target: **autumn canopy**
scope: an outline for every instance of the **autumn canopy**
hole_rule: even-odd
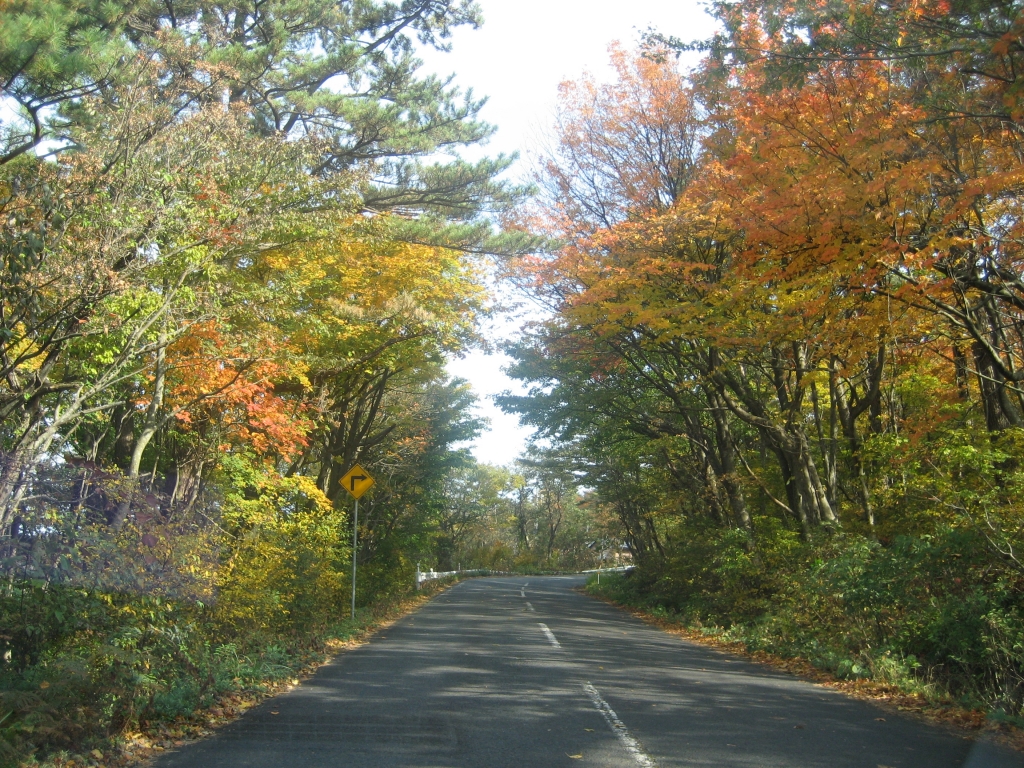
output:
[[[408,595],[417,567],[569,570],[629,559],[637,573],[603,582],[608,595],[755,648],[804,658],[840,677],[863,678],[1019,719],[1024,713],[1024,17],[1020,0],[741,0],[711,3],[720,33],[701,42],[649,31],[638,46],[612,45],[613,83],[586,77],[562,85],[552,144],[529,187],[506,181],[513,157],[461,158],[495,130],[477,118],[482,103],[447,80],[421,74],[417,47],[446,48],[455,29],[482,21],[471,0],[140,0],[0,0],[0,764],[115,740],[135,729],[179,721],[225,696],[255,691],[364,625],[342,621],[355,557],[363,620]],[[530,453],[511,469],[477,465],[464,445],[482,429],[467,382],[448,377],[444,361],[479,342],[490,280],[545,309],[506,348],[526,395],[504,394],[499,403],[538,431]],[[341,478],[358,463],[377,481],[361,502],[357,553]]]

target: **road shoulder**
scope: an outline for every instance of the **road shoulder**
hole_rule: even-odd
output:
[[[292,690],[313,676],[320,668],[334,660],[337,656],[364,645],[399,620],[417,611],[436,597],[460,582],[456,580],[430,583],[428,587],[394,604],[379,615],[373,616],[355,632],[344,638],[327,639],[322,652],[312,655],[306,664],[288,679],[266,682],[260,691],[237,692],[220,697],[211,705],[171,724],[162,723],[153,728],[138,732],[125,734],[117,752],[108,754],[100,764],[105,768],[132,768],[148,766],[157,758],[168,750],[180,748],[212,736],[221,728],[237,720],[252,708],[267,700]],[[54,768],[64,768],[60,762],[54,762]]]
[[[635,607],[619,603],[605,596],[589,592],[584,585],[575,591],[605,603],[631,615],[647,624],[686,641],[787,673],[800,679],[876,705],[883,710],[912,716],[946,728],[960,737],[973,740],[982,739],[990,740],[1024,754],[1024,730],[1002,722],[992,721],[983,710],[972,710],[950,704],[938,704],[917,693],[908,693],[892,685],[868,680],[842,680],[816,667],[803,658],[787,658],[762,651],[751,651],[741,642],[726,641],[716,636],[702,633]]]

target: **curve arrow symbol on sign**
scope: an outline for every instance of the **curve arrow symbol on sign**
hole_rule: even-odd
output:
[[[345,490],[354,498],[358,499],[370,489],[374,484],[374,480],[360,465],[355,465],[341,478],[340,483]]]

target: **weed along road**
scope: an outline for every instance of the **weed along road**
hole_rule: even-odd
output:
[[[713,650],[689,644],[572,590],[583,582],[581,577],[476,578],[459,584],[355,650],[344,653],[294,690],[261,704],[211,738],[161,756],[157,768],[260,766],[268,768],[447,768],[542,768],[548,766],[594,766],[620,768],[681,766],[811,768],[931,768],[1024,766],[1022,756],[985,744],[976,745],[948,731]]]

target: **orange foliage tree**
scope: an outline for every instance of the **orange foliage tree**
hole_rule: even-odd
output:
[[[691,78],[678,73],[664,47],[633,56],[613,49],[618,82],[600,87],[588,79],[563,87],[559,142],[542,171],[549,197],[522,222],[560,240],[553,252],[518,263],[514,276],[556,310],[552,321],[518,349],[524,377],[542,356],[569,355],[590,371],[589,383],[573,377],[574,391],[610,406],[608,378],[618,376],[625,397],[644,404],[651,412],[620,422],[637,434],[684,437],[689,453],[686,470],[721,521],[750,529],[749,496],[766,499],[809,538],[817,527],[841,525],[845,500],[854,500],[855,517],[872,529],[877,521],[873,493],[888,486],[888,471],[874,459],[880,446],[930,434],[960,412],[959,425],[971,430],[975,413],[993,434],[1021,423],[1017,244],[1019,165],[1012,114],[997,119],[965,110],[950,121],[935,120],[938,86],[923,88],[919,71],[898,71],[892,56],[839,54],[781,63],[798,45],[790,34],[812,10],[795,8],[774,24],[767,13],[745,15]],[[930,416],[923,416],[910,395],[929,379]],[[991,102],[996,77],[984,76],[970,103]],[[543,422],[542,408],[519,399],[512,406]],[[996,62],[1014,44],[1003,34],[992,43]],[[775,455],[775,467],[763,462],[765,448]],[[950,63],[927,60],[937,71]]]

